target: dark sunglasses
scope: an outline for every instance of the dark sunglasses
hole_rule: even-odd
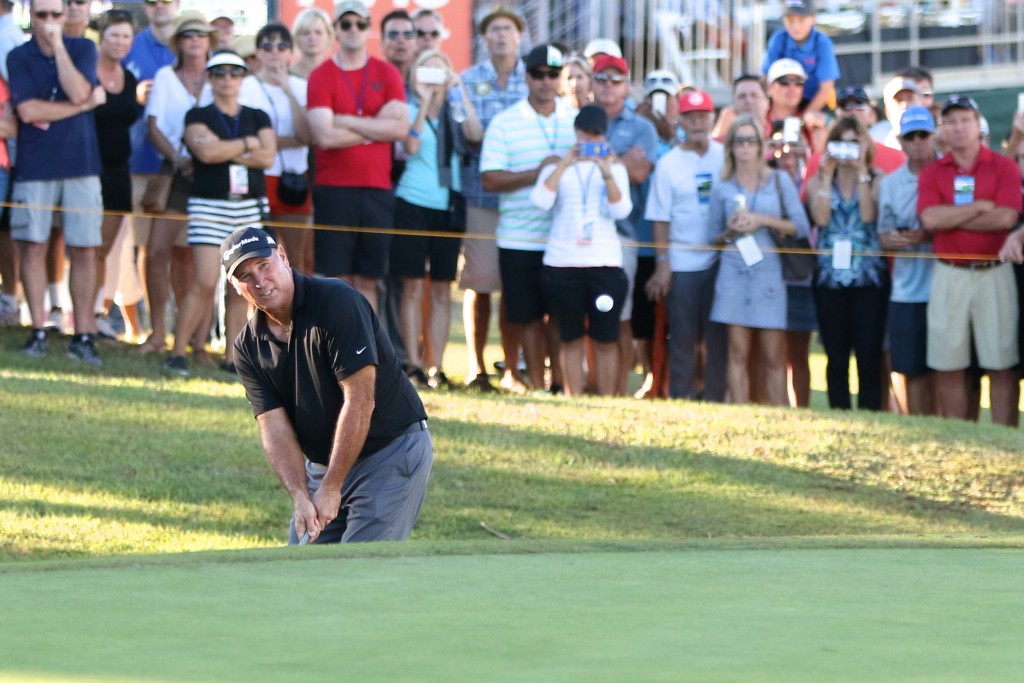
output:
[[[40,11],[34,11],[33,16],[37,19],[44,21],[49,18],[58,19],[63,16],[64,12],[62,11],[50,11],[42,10]]]
[[[207,34],[199,31],[189,30],[177,34],[177,37],[183,39],[187,39],[203,37],[207,36]]]
[[[603,74],[597,74],[593,76],[593,80],[600,83],[609,83],[620,84],[626,82],[626,77],[621,75]]]
[[[862,110],[867,109],[869,104],[856,101],[848,101],[850,102],[845,102],[840,105],[841,109],[845,111]]]
[[[740,146],[755,146],[759,144],[759,139],[755,136],[737,136],[733,138],[733,146],[739,147]]]
[[[541,80],[545,78],[552,80],[558,80],[561,76],[561,70],[529,69],[528,73],[530,77],[536,80]]]
[[[159,4],[157,3],[162,2],[165,4],[171,4],[176,0],[145,0],[145,4],[153,6]]]
[[[401,31],[397,30],[390,30],[385,33],[387,39],[391,40],[395,40],[401,37],[407,39],[412,39],[416,35],[414,31],[410,30]]]
[[[786,76],[778,79],[774,82],[784,86],[789,86],[794,85],[802,87],[805,83],[805,79],[797,77],[790,77]]]
[[[91,0],[68,0],[68,3],[71,4],[80,5],[84,5],[91,4]]]
[[[259,48],[264,51],[269,52],[286,52],[292,50],[292,43],[287,41],[275,42],[265,41],[260,44]]]
[[[924,131],[913,131],[903,136],[901,135],[902,139],[910,141],[917,141],[927,139],[931,137],[931,133]]]
[[[343,31],[349,31],[354,27],[361,31],[365,31],[370,27],[370,22],[365,20],[360,20],[352,21],[344,19],[340,19],[337,23],[338,27]]]
[[[416,32],[416,36],[420,38],[428,37],[428,36],[434,39],[440,38],[441,34],[439,30],[433,30],[429,31],[417,29]]]
[[[225,78],[229,77],[236,78],[242,78],[245,74],[247,70],[242,67],[237,66],[223,67],[218,67],[210,68],[209,75],[213,78]]]

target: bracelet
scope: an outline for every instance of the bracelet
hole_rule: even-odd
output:
[[[859,183],[870,183],[872,180],[872,176],[869,174],[864,174],[859,177]]]
[[[409,134],[409,135],[415,139],[420,139],[422,134],[418,132],[411,128],[410,127]]]
[[[831,198],[832,193],[831,189],[827,190],[819,190],[816,195],[821,198],[827,198],[825,199]]]

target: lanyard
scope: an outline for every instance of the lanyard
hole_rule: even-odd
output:
[[[229,137],[225,139],[237,139],[239,135],[241,112],[241,107],[239,110],[238,114],[233,117],[228,117],[215,106],[215,110],[225,130]],[[229,118],[233,122],[233,126],[229,126],[228,123]]]
[[[352,97],[355,102],[358,116],[363,116],[363,107],[365,100],[369,78],[369,60],[363,68],[361,91],[358,97],[345,69],[341,68],[339,63],[339,69],[345,84]]]
[[[537,118],[538,125],[547,143],[552,154],[556,153],[558,145],[559,128],[558,127],[557,110],[552,114],[553,124],[554,140],[549,136],[544,124],[541,115],[535,111]]]
[[[592,161],[592,166],[585,182],[584,181],[581,173],[580,173],[578,165],[574,164],[573,168],[581,187],[582,211],[583,217],[585,218],[587,214],[588,197],[592,179],[594,174],[597,169],[597,163]]]

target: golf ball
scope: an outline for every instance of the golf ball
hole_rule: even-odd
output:
[[[613,298],[606,294],[601,294],[595,300],[595,306],[599,312],[607,312],[611,310],[614,304]]]

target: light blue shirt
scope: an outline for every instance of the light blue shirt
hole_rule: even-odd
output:
[[[609,121],[606,137],[611,148],[617,155],[622,156],[635,147],[641,147],[647,160],[654,166],[658,159],[658,136],[653,124],[625,106],[620,114]],[[642,219],[647,196],[647,183],[639,185],[631,184],[630,189],[633,211],[628,218],[617,222],[621,234],[634,239],[637,235],[635,226]]]
[[[918,189],[918,177],[909,170],[908,164],[904,164],[891,174],[881,180],[879,202],[878,233],[887,233],[902,228],[921,230],[917,211]],[[891,301],[899,303],[926,303],[929,299],[934,262],[932,258],[911,257],[894,259],[892,282]],[[933,251],[931,242],[927,241],[906,250],[914,252],[929,253]]]
[[[139,82],[154,79],[157,70],[174,62],[174,56],[168,47],[158,42],[149,27],[136,34],[130,51],[123,61],[124,68],[132,72]],[[130,165],[132,173],[152,174],[159,171],[162,159],[148,139],[148,117],[144,115],[137,120],[130,130],[132,150]]]
[[[436,121],[425,120],[420,139],[420,146],[417,153],[407,157],[406,166],[396,189],[396,196],[413,205],[436,210],[447,210],[449,205],[449,189],[440,185],[437,164],[437,139],[433,126],[438,125]],[[451,161],[453,189],[457,191],[461,190],[458,156],[453,152]],[[411,121],[415,121],[419,111],[417,105],[410,103],[408,107]]]
[[[7,63],[7,56],[10,51],[26,42],[27,37],[24,31],[14,23],[12,14],[8,13],[0,17],[0,75],[6,83],[10,81]]]

